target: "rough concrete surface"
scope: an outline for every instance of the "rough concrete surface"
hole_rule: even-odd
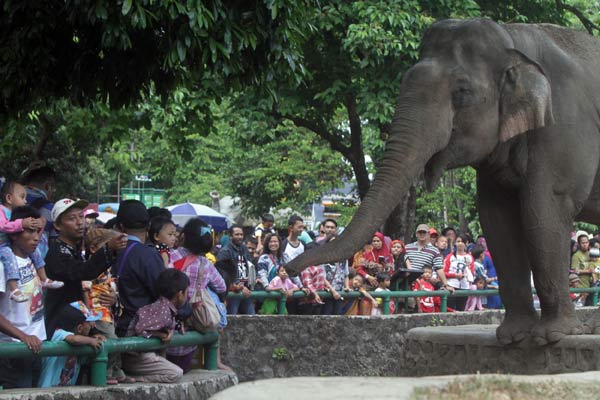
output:
[[[292,400],[320,400],[343,399],[348,400],[357,399],[410,399],[413,390],[418,387],[444,386],[454,380],[471,378],[475,375],[462,375],[458,376],[440,376],[432,377],[410,378],[352,377],[333,377],[311,378],[302,377],[279,379],[274,379],[244,383],[227,389],[213,396],[210,400],[275,400],[279,399]],[[520,375],[476,375],[482,378],[506,378],[516,382],[579,382],[584,383],[598,382],[600,378],[600,372],[588,372],[584,373],[550,375]]]
[[[0,391],[0,400],[72,400],[76,399],[87,400],[182,400],[187,399],[200,400],[207,399],[214,394],[238,383],[236,374],[220,371],[192,370],[184,376],[180,382],[173,384],[125,384],[101,388],[89,386],[66,387],[34,390],[30,389],[8,390]]]
[[[556,344],[538,347],[529,340],[525,340],[515,345],[503,346],[497,342],[495,334],[496,325],[469,325],[449,327],[427,327],[411,329],[407,335],[404,356],[406,370],[414,371],[414,376],[478,373],[545,374],[591,371],[600,370],[600,335],[584,335],[568,336]]]
[[[373,317],[301,316],[230,316],[228,326],[221,337],[220,345],[224,362],[233,368],[242,382],[251,380],[301,376],[416,376],[454,373],[442,369],[421,371],[421,366],[404,358],[407,348],[408,331],[413,328],[438,326],[483,325],[497,324],[502,321],[503,311],[482,311],[440,314],[408,314]],[[504,357],[520,359],[524,353],[510,348]],[[583,320],[596,308],[577,309],[578,316]],[[488,372],[497,372],[492,358]],[[483,358],[489,349],[484,345],[480,353]],[[578,356],[590,357],[583,349]],[[548,353],[553,356],[557,349],[553,349]],[[560,372],[552,369],[543,372]],[[588,357],[587,365],[593,365]],[[575,367],[567,371],[576,371]]]

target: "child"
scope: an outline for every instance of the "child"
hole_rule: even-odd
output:
[[[484,278],[487,286],[488,285],[492,286],[497,289],[497,277],[488,278],[487,272],[483,264],[486,256],[485,249],[482,245],[474,245],[471,251],[471,254],[474,260],[474,264],[475,278],[480,276]]]
[[[289,299],[286,303],[286,315],[287,313],[287,308],[291,307],[295,308],[295,303],[292,297],[294,292],[300,290],[296,284],[292,282],[288,275],[286,270],[284,267],[280,267],[277,274],[264,290],[268,292],[278,290],[282,293]],[[261,309],[261,314],[276,314],[278,299],[268,299],[263,302]]]
[[[129,325],[126,336],[141,336],[146,338],[157,337],[163,342],[168,343],[172,337],[177,324],[176,319],[177,309],[186,303],[189,291],[189,279],[186,274],[174,268],[170,268],[160,273],[157,283],[157,290],[160,297],[157,301],[139,309]],[[149,352],[143,353],[131,352],[122,354],[122,366],[125,372],[133,376],[140,377],[139,381],[163,383],[173,383],[179,380],[183,375],[183,370],[155,352]]]
[[[391,279],[389,273],[381,272],[376,275],[377,283],[378,281],[378,286],[375,290],[375,292],[390,291]],[[383,306],[383,298],[376,298],[376,300],[378,307],[371,310],[371,315],[381,315]],[[390,314],[395,314],[395,306],[394,302],[390,300]]]
[[[583,293],[570,293],[570,298],[574,304],[574,305],[579,307],[583,306],[584,302],[584,300],[582,296]],[[575,273],[570,273],[569,276],[569,287],[572,288],[576,288],[580,287],[581,280],[580,280],[579,276]]]
[[[435,289],[431,281],[433,270],[432,266],[426,264],[423,268],[423,272],[420,278],[417,279],[413,284],[413,291],[434,291]],[[439,297],[434,297],[419,297],[419,306],[420,312],[425,313],[441,312],[441,302]]]
[[[20,232],[26,229],[42,229],[46,223],[41,219],[27,218],[10,221],[12,210],[17,207],[26,205],[26,192],[24,187],[20,184],[13,181],[5,182],[0,191],[0,200],[2,204],[0,206],[0,261],[4,266],[7,289],[10,299],[16,302],[27,302],[29,299],[18,287],[19,274],[17,265],[17,261],[10,247],[7,234]],[[51,289],[59,288],[63,286],[62,282],[49,280],[46,274],[44,267],[45,263],[37,250],[29,255],[33,262],[43,287]]]
[[[176,227],[173,221],[165,217],[160,216],[150,219],[149,238],[155,246],[161,256],[166,267],[168,267],[170,260],[169,252],[176,246],[178,236]]]
[[[65,305],[59,312],[57,320],[57,328],[52,337],[51,341],[65,341],[74,346],[80,346],[89,345],[99,350],[105,338],[98,334],[90,337],[90,331],[94,326],[95,321],[100,320],[100,315],[94,314],[80,301]],[[75,356],[64,356],[46,357],[42,359],[42,367],[38,385],[40,387],[66,386],[75,385],[79,376],[80,366],[80,360]]]
[[[356,298],[351,299],[346,302],[343,309],[345,315],[371,315],[371,307],[378,307],[377,301],[369,294],[365,288],[365,283],[364,279],[361,275],[357,274],[352,278],[351,285],[351,291],[359,291],[363,295],[364,299]],[[367,300],[371,303],[369,304],[364,300]]]
[[[483,303],[484,296],[469,296],[466,303],[465,307],[465,311],[484,310]],[[484,276],[478,275],[471,286],[471,290],[485,290],[487,282]]]

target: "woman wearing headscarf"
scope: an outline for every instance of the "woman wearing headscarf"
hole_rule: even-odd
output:
[[[362,275],[373,289],[379,286],[376,277],[377,273],[384,270],[384,265],[392,263],[393,259],[389,250],[389,249],[385,243],[384,235],[380,232],[376,232],[373,237],[371,242],[372,248],[363,254],[364,263],[358,267],[357,272],[358,274]]]

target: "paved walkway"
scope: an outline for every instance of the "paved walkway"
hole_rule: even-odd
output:
[[[415,378],[337,377],[327,377],[317,378],[303,377],[263,380],[245,383],[231,387],[215,395],[210,399],[219,400],[275,400],[279,399],[290,400],[321,400],[342,399],[346,400],[375,398],[380,399],[409,399],[414,388],[421,387],[441,386],[457,379],[465,379],[476,375],[454,375],[450,376],[442,376]],[[485,377],[508,378],[514,381],[521,382],[538,382],[543,381],[566,382],[600,382],[600,370],[591,372],[549,375],[507,375],[487,374],[478,376]]]

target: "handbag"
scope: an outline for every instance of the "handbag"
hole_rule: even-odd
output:
[[[192,313],[189,318],[189,322],[196,331],[203,332],[216,331],[219,327],[221,316],[218,308],[210,294],[207,288],[201,289],[199,287],[202,280],[202,276],[200,272],[197,280],[198,285],[194,296],[191,301],[192,305]],[[204,273],[202,268],[201,273]]]

